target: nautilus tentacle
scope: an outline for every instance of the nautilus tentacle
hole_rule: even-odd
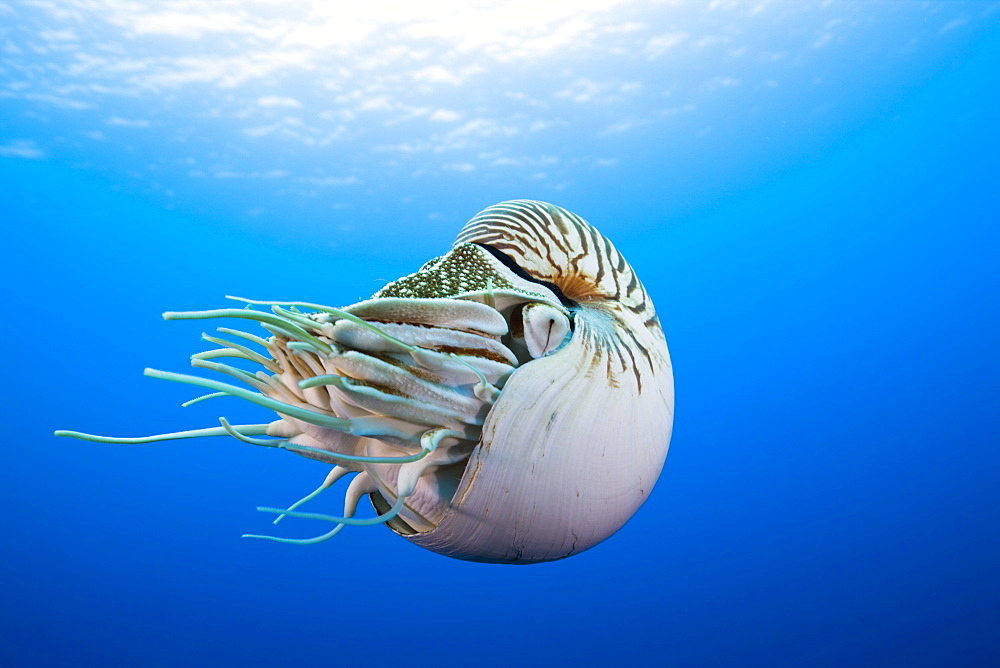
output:
[[[218,348],[193,355],[192,366],[221,374],[250,387],[195,376],[147,370],[149,376],[196,385],[212,392],[185,404],[221,396],[237,396],[277,412],[280,419],[266,425],[230,425],[223,417],[219,427],[134,439],[116,439],[69,432],[56,433],[107,442],[140,442],[227,434],[250,444],[281,448],[336,465],[321,487],[287,508],[260,508],[265,512],[332,523],[332,528],[312,539],[272,539],[309,544],[330,538],[347,526],[383,523],[416,544],[442,554],[475,561],[525,563],[560,559],[591,547],[621,528],[648,496],[662,468],[670,437],[673,407],[672,372],[663,333],[649,297],[633,271],[611,242],[578,216],[551,204],[517,199],[483,210],[462,229],[451,251],[381,289],[371,299],[340,309],[305,303],[245,301],[247,308],[164,314],[169,319],[235,318],[256,321],[272,335],[267,339],[226,327],[219,331],[242,342],[205,335]],[[352,474],[341,516],[300,511],[301,507],[341,479]],[[354,516],[360,497],[368,494],[378,515],[359,519]],[[256,373],[215,361],[224,357],[264,367]]]

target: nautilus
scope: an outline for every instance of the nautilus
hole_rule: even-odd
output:
[[[450,557],[481,562],[526,563],[550,561],[574,555],[608,538],[629,520],[648,497],[661,472],[669,446],[673,417],[673,374],[664,334],[649,296],[630,265],[610,241],[579,216],[549,203],[516,199],[491,206],[473,217],[461,230],[450,251],[424,264],[417,272],[388,283],[367,300],[338,309],[310,303],[243,300],[242,308],[164,313],[166,320],[230,318],[259,322],[269,337],[224,327],[203,338],[221,347],[192,355],[192,366],[229,377],[224,380],[146,369],[146,375],[210,390],[191,402],[222,396],[240,397],[277,413],[280,418],[267,424],[234,425],[220,417],[221,426],[139,438],[115,438],[65,431],[56,434],[109,443],[141,443],[182,438],[228,435],[251,444],[284,449],[333,466],[320,487],[287,508],[260,507],[266,513],[328,522],[326,533],[306,539],[251,535],[289,543],[313,543],[328,539],[347,527],[382,524],[416,545]],[[347,476],[342,516],[308,512],[299,508]],[[376,516],[356,517],[357,506],[366,495]],[[231,366],[215,360],[236,357]]]

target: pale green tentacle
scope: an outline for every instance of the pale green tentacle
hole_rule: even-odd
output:
[[[261,392],[268,390],[268,385],[260,380],[252,373],[227,365],[208,361],[193,355],[191,361],[191,365],[196,368],[202,368],[220,372],[230,376],[247,384]]]
[[[261,512],[278,514],[308,519],[313,519],[351,526],[369,526],[384,523],[398,515],[405,502],[406,496],[400,494],[390,509],[383,514],[372,518],[358,519],[351,517],[341,517],[318,513],[310,513],[283,509],[279,508],[258,506],[257,510]],[[271,538],[266,536],[250,536],[248,537]]]
[[[312,492],[289,506],[287,510],[294,510],[300,506],[316,497],[324,491],[329,488],[343,477],[351,472],[350,470],[339,466],[335,466],[326,477],[322,485]],[[276,526],[287,514],[283,514],[277,517],[273,522]]]
[[[266,339],[253,334],[230,328],[223,327],[219,327],[215,329],[220,332],[237,336],[257,344],[265,348],[268,348],[270,344]]]
[[[88,434],[76,431],[60,430],[54,432],[55,436],[69,437],[87,441],[114,444],[138,444],[180,439],[219,436],[225,436],[229,433],[225,427],[215,427],[202,429],[183,431],[143,437],[111,437]],[[254,425],[239,425],[230,428],[238,428],[246,435],[267,435],[268,424],[256,424]]]
[[[322,313],[332,315],[339,319],[344,319],[364,327],[386,340],[409,352],[413,352],[419,349],[396,338],[384,332],[371,323],[345,311],[326,306],[303,302],[267,301],[253,300],[227,295],[226,298],[250,304],[271,306],[275,308],[282,306],[293,306],[313,309]],[[312,320],[315,327],[322,324]],[[286,314],[291,312],[280,309]],[[239,308],[231,310],[239,312]]]
[[[266,368],[273,373],[280,372],[280,367],[274,363],[274,361],[263,356],[249,348],[240,344],[216,337],[211,336],[206,333],[202,333],[202,338],[207,341],[225,346],[225,348],[215,351],[208,351],[197,354],[205,359],[210,359],[217,356],[230,356],[241,357],[257,363]],[[207,355],[212,352],[211,358]],[[240,354],[232,354],[235,351]]]
[[[144,375],[155,378],[194,385],[236,396],[279,413],[300,419],[308,423],[344,432],[351,433],[351,420],[329,416],[310,410],[275,400],[263,395],[232,385],[200,377],[168,372],[148,368],[144,370]]]
[[[320,376],[315,376],[299,381],[298,385],[300,389],[308,389],[320,386],[326,386],[330,385],[339,387],[343,385],[343,377],[336,375],[322,375]]]
[[[186,401],[180,405],[185,408],[200,402],[208,399],[227,396],[232,396],[224,392],[214,392]]]
[[[219,309],[202,311],[164,312],[162,317],[166,320],[190,320],[232,317],[258,321],[267,328],[275,328],[286,338],[308,341],[321,350],[328,354],[332,350],[329,345],[320,340],[292,321],[272,314],[264,313],[247,308],[248,309]],[[321,325],[313,321],[315,326]]]

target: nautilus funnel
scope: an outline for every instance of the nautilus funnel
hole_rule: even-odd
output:
[[[211,392],[192,401],[235,395],[278,413],[278,419],[267,424],[232,425],[222,417],[218,427],[139,438],[110,438],[69,431],[57,434],[104,442],[133,443],[226,434],[252,444],[285,449],[334,466],[320,487],[287,508],[261,507],[266,513],[328,522],[329,531],[307,539],[250,536],[290,543],[320,543],[350,526],[384,524],[414,544],[447,556],[481,562],[530,563],[565,558],[598,544],[624,525],[648,497],[662,469],[670,440],[673,412],[673,380],[667,345],[652,303],[637,275],[610,241],[579,216],[543,201],[513,200],[489,207],[464,225],[450,251],[379,290],[371,299],[338,309],[309,303],[241,300],[247,307],[164,314],[167,319],[232,318],[257,321],[269,335],[265,337],[225,327],[205,339],[222,347],[193,355],[192,365],[236,380],[242,384],[148,369],[147,375],[201,387]],[[298,509],[347,476],[343,515],[336,516]],[[375,517],[355,518],[358,503],[367,495],[376,511]],[[262,367],[255,373],[213,360],[229,357]]]

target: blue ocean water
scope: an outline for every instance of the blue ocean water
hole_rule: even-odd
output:
[[[393,43],[378,39],[381,29],[306,34],[263,4],[233,9],[227,34],[198,19],[197,3],[158,6],[147,16],[109,0],[101,14],[85,4],[0,3],[5,49],[0,72],[0,194],[4,233],[6,449],[0,472],[4,566],[0,571],[0,663],[6,666],[347,665],[985,666],[1000,663],[1000,431],[996,417],[1000,308],[1000,134],[997,130],[1000,50],[998,3],[714,3],[711,9],[625,3],[607,8],[584,4],[542,18],[538,34],[484,17],[503,43],[471,30],[447,33],[448,11],[406,24]],[[224,398],[181,409],[190,388],[144,378],[144,366],[184,372],[205,324],[161,321],[162,311],[226,307],[225,294],[348,305],[445,251],[460,226],[480,209],[510,197],[547,200],[581,214],[611,238],[634,266],[656,304],[673,356],[677,398],[674,436],[663,474],[649,501],[618,535],[564,562],[518,567],[466,563],[431,554],[380,528],[353,529],[319,546],[301,547],[239,539],[270,526],[254,506],[288,504],[320,484],[327,468],[305,459],[221,438],[119,447],[55,438],[55,428],[135,436],[269,418],[264,411]],[[288,68],[274,71],[263,45],[280,45]],[[308,536],[324,531],[301,519],[286,535]],[[315,508],[339,511],[335,497]],[[326,20],[318,9],[302,25]]]

